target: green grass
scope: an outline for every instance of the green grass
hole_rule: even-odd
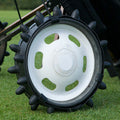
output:
[[[82,109],[74,112],[69,113],[67,112],[56,112],[52,114],[47,114],[46,111],[46,107],[41,106],[34,112],[30,110],[29,102],[26,96],[24,95],[17,96],[15,93],[15,89],[16,90],[18,86],[16,82],[17,82],[16,76],[14,75],[9,74],[7,71],[8,68],[14,65],[13,56],[14,58],[14,54],[8,47],[8,51],[9,51],[11,55],[10,56],[5,58],[4,64],[2,66],[2,70],[0,73],[0,120],[119,120],[120,118],[120,81],[117,77],[113,78],[110,78],[106,70],[103,82],[104,81],[107,85],[107,89],[103,91],[102,90],[98,90],[95,94],[93,98],[94,103],[94,107],[92,108],[90,108],[85,105],[84,106]],[[16,11],[0,11],[0,20],[4,21],[3,22],[7,21],[10,23],[9,24],[18,19],[18,17]],[[11,44],[16,43],[16,45],[19,41],[19,35],[15,37],[9,42],[8,41],[8,46]],[[29,11],[21,11],[22,15],[26,14]]]

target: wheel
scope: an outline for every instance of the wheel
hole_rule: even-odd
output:
[[[3,62],[6,50],[7,43],[5,42],[1,45],[0,46],[0,66]]]
[[[2,65],[4,58],[4,57],[9,55],[8,51],[7,53],[6,50],[7,46],[7,42],[3,42],[0,46],[0,65]],[[6,27],[8,23],[4,22],[6,23],[1,23],[0,21],[0,31],[1,31]],[[0,39],[5,36],[6,35],[2,35],[1,37],[0,35]]]
[[[17,52],[14,58],[15,62],[15,65],[7,70],[11,73],[16,73],[18,79],[17,83],[21,86],[16,90],[16,94],[21,95],[19,94],[25,93],[30,100],[29,101],[32,110],[36,110],[39,104],[43,105],[48,107],[48,113],[50,113],[57,109],[60,110],[72,111],[76,110],[80,108],[85,104],[86,104],[92,107],[93,103],[91,98],[97,89],[97,88],[104,89],[105,85],[102,81],[103,74],[104,68],[103,54],[98,37],[92,31],[89,27],[94,28],[93,27],[95,22],[91,22],[88,26],[81,21],[76,20],[71,17],[59,16],[56,17],[56,11],[53,11],[54,17],[43,17],[41,13],[37,13],[35,20],[37,24],[33,24],[30,28],[24,27],[26,26],[21,26],[23,32],[21,35],[21,39],[18,45],[11,45],[10,47],[12,51]],[[72,15],[75,19],[78,14],[78,11],[74,11]],[[38,18],[42,18],[42,23],[40,26],[40,21],[38,21]],[[61,13],[60,12],[57,8],[57,13]],[[56,39],[53,38],[57,35]]]

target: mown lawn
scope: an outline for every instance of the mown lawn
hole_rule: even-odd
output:
[[[47,111],[46,107],[40,106],[39,107],[37,110],[38,111],[31,111],[27,97],[25,97],[25,95],[18,96],[15,94],[15,90],[16,90],[18,86],[16,82],[17,80],[15,75],[12,75],[7,72],[7,69],[12,66],[14,65],[13,56],[14,58],[14,53],[9,49],[9,45],[14,43],[14,44],[19,42],[19,35],[17,35],[9,42],[8,43],[8,51],[9,51],[11,55],[10,56],[5,58],[4,64],[2,66],[2,70],[0,73],[0,120],[120,120],[120,81],[117,77],[113,78],[110,78],[106,70],[105,69],[104,81],[107,85],[107,89],[103,91],[102,90],[98,90],[95,94],[93,99],[94,103],[94,107],[92,108],[90,108],[85,105],[82,109],[75,112],[67,113],[69,112],[56,112],[52,114],[47,114],[46,109]],[[9,24],[18,19],[17,12],[15,11],[0,11],[0,20],[4,22],[7,21]],[[29,11],[21,11],[22,15],[24,15]]]

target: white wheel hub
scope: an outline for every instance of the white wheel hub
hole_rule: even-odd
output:
[[[62,76],[70,76],[68,75],[72,74],[76,67],[76,62],[77,64],[76,59],[76,58],[73,52],[68,49],[64,48],[58,52],[55,57],[54,64],[55,71]]]
[[[91,45],[89,41],[85,35],[80,31],[74,27],[64,24],[55,24],[57,25],[52,25],[44,29],[38,33],[32,42],[30,48],[29,47],[28,60],[28,69],[31,80],[34,86],[37,90],[37,91],[45,96],[49,99],[56,101],[66,101],[71,100],[81,95],[86,89],[91,81],[94,71],[94,67],[95,63],[93,50]],[[35,66],[35,57],[38,52],[41,52],[43,55],[42,63],[42,67],[38,70]],[[49,36],[56,33],[59,35],[59,39],[54,41],[50,44],[46,44],[45,39]],[[42,82],[46,79],[48,79],[51,83],[55,85],[55,88],[51,90]],[[78,43],[80,43],[80,46],[77,46],[74,42],[70,40],[70,35],[74,36],[77,40]],[[46,84],[49,86],[49,83]],[[71,88],[68,87],[73,87]]]

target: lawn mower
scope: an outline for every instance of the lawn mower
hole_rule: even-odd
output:
[[[0,64],[4,63],[3,62],[4,56],[8,55],[8,52],[6,52],[7,41],[11,40],[11,38],[20,33],[21,40],[20,40],[18,45],[14,44],[10,45],[10,49],[15,52],[15,58],[14,56],[15,66],[8,69],[9,73],[16,74],[17,78],[17,82],[20,87],[16,90],[16,94],[20,95],[24,93],[28,98],[32,110],[36,110],[39,105],[42,105],[48,107],[47,112],[50,113],[54,112],[55,110],[68,111],[74,111],[79,109],[85,104],[93,108],[93,103],[92,98],[95,93],[97,89],[106,89],[106,84],[102,81],[104,74],[104,68],[108,68],[107,69],[111,77],[119,76],[120,58],[119,38],[120,28],[120,0],[106,0],[108,1],[100,0],[48,0],[46,1],[42,0],[43,4],[29,13],[25,16],[21,17],[17,2],[14,0],[18,14],[20,19],[7,27],[7,23],[0,23]],[[10,31],[20,25],[21,26],[10,33]]]

